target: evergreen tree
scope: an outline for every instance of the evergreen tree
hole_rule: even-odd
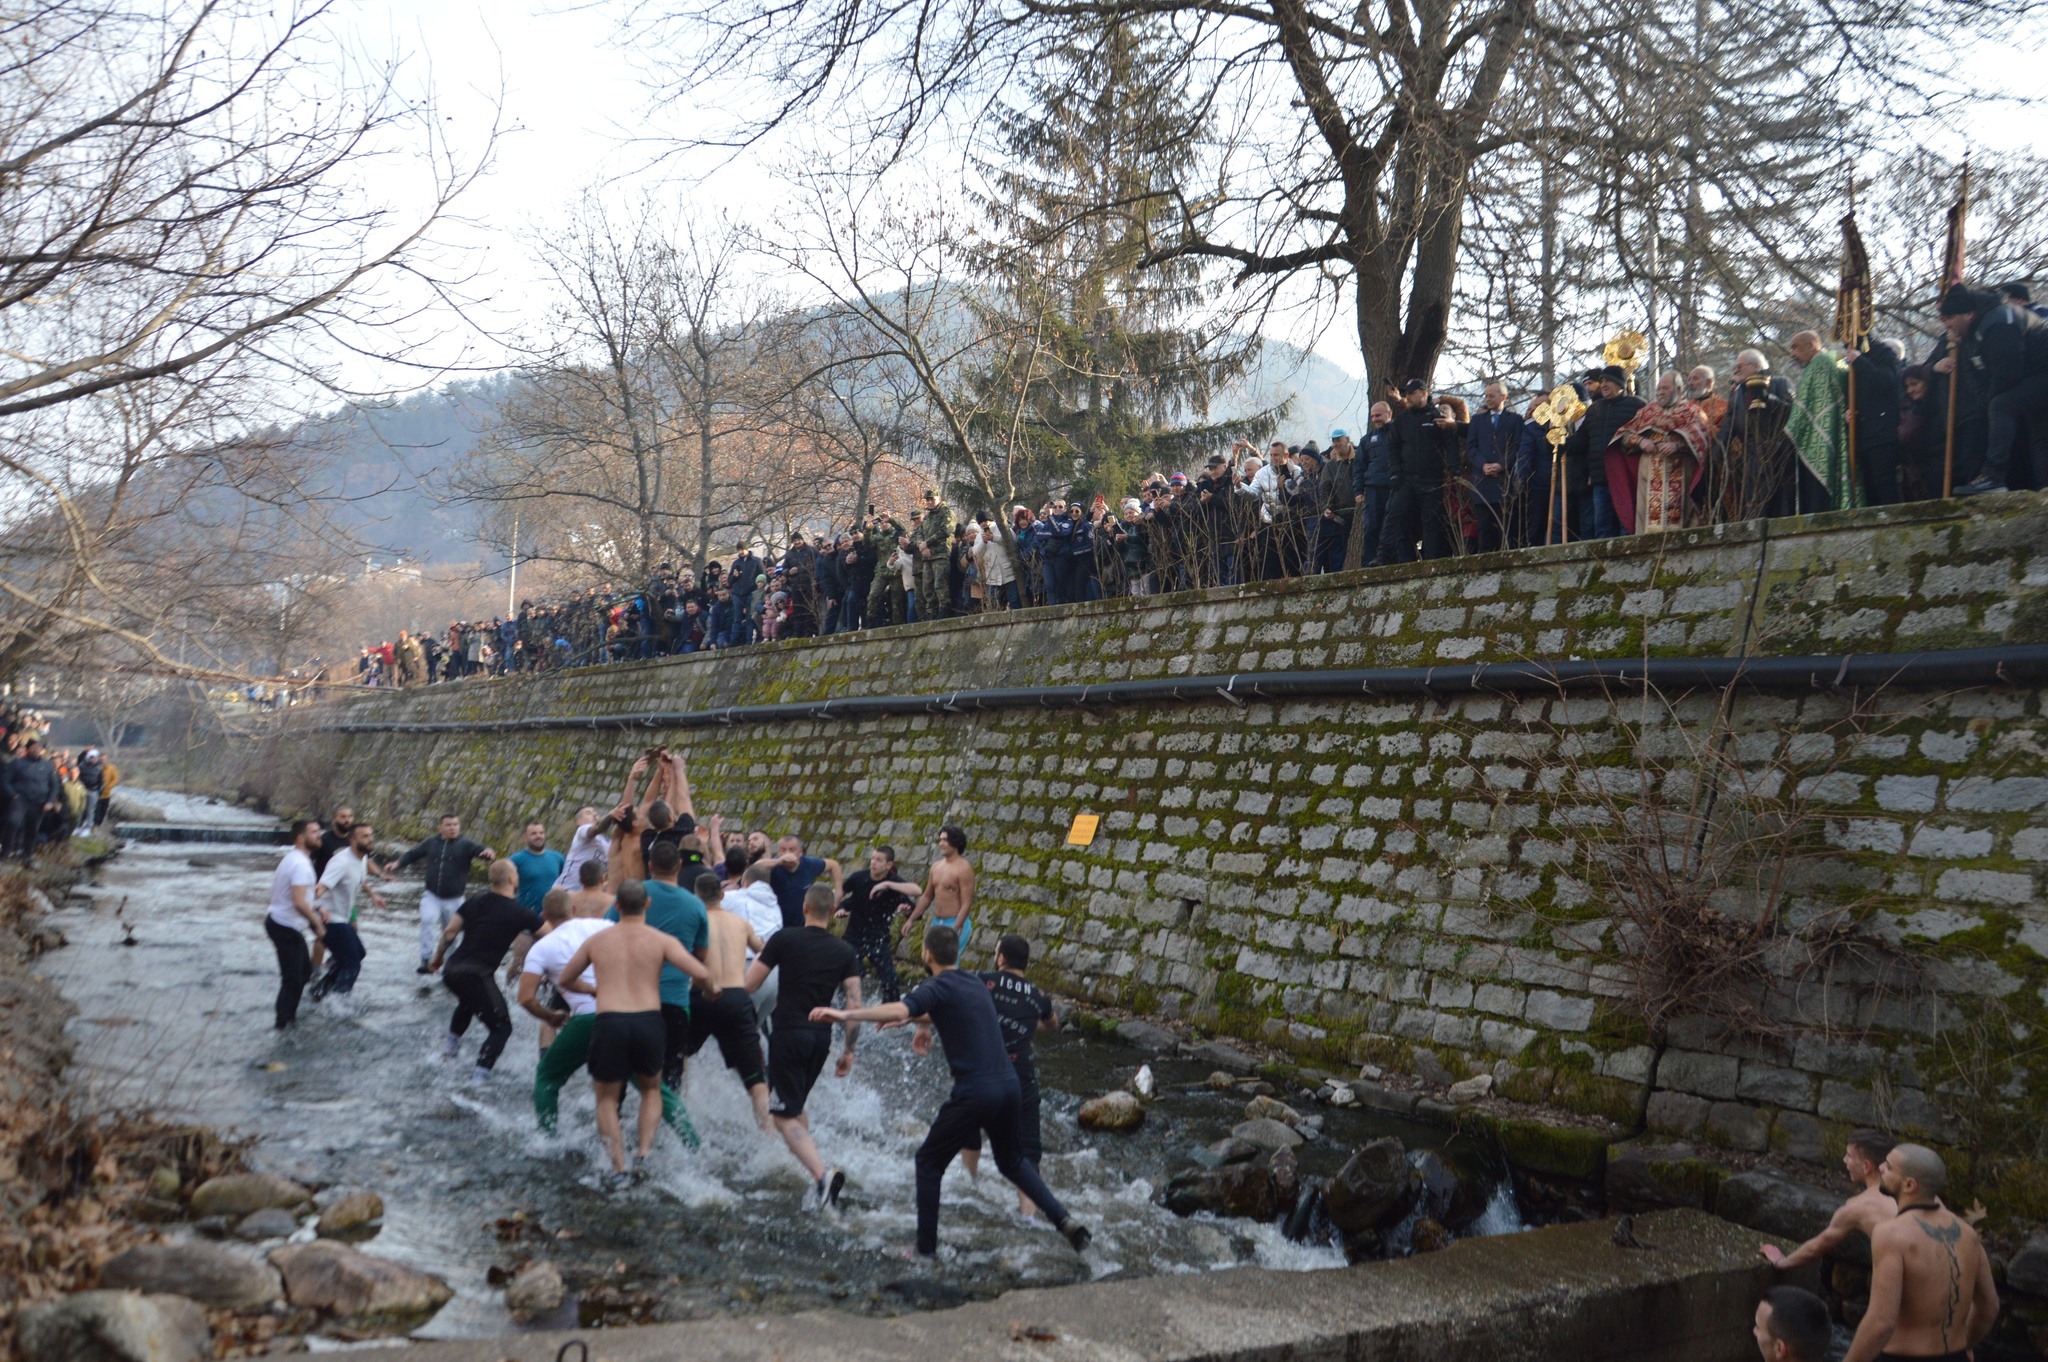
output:
[[[1036,64],[1020,104],[1003,107],[996,116],[996,157],[986,165],[988,230],[974,257],[982,286],[971,304],[986,328],[1013,338],[1001,357],[972,375],[973,405],[997,437],[1014,442],[1018,486],[1119,497],[1148,471],[1174,468],[1239,435],[1259,437],[1271,429],[1276,411],[1227,422],[1211,421],[1209,409],[1221,390],[1247,373],[1259,357],[1256,333],[1233,331],[1228,317],[1191,321],[1189,315],[1216,296],[1197,261],[1147,259],[1169,216],[1182,212],[1176,189],[1187,177],[1208,118],[1189,98],[1183,47],[1159,23],[1108,16],[1077,25]]]

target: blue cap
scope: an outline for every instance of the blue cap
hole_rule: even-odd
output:
[[[1346,429],[1339,428],[1332,431],[1330,437],[1333,440],[1350,438]]]

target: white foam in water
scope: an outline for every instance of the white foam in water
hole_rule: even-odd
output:
[[[1529,1228],[1522,1218],[1510,1186],[1504,1182],[1494,1188],[1485,1209],[1465,1233],[1465,1237],[1488,1237],[1521,1232]]]

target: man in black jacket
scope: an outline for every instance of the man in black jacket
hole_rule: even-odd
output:
[[[1975,294],[1976,314],[1962,351],[1966,391],[1974,377],[1988,397],[1987,449],[1979,476],[1953,490],[1958,497],[2006,490],[2014,445],[2024,441],[2028,451],[2027,483],[2038,486],[2048,483],[2048,324],[2023,305],[2001,300],[1997,294]],[[1943,317],[1950,315],[1951,298],[1943,299]]]
[[[1392,488],[1374,566],[1414,561],[1418,539],[1424,561],[1450,556],[1453,548],[1443,492],[1450,472],[1462,462],[1465,428],[1432,401],[1426,381],[1411,378],[1401,386],[1402,405],[1389,428],[1389,459],[1392,475]]]
[[[1855,424],[1854,447],[1866,505],[1895,504],[1901,500],[1900,479],[1899,416],[1902,399],[1901,350],[1892,341],[1874,340],[1869,351],[1846,350],[1853,377]]]
[[[40,741],[31,738],[24,746],[20,755],[7,764],[4,772],[7,800],[4,828],[0,826],[0,856],[19,856],[27,864],[32,862],[40,827],[45,816],[62,806],[61,782]]]
[[[844,560],[851,543],[845,536],[834,538],[827,536],[820,540],[813,567],[813,594],[817,604],[820,635],[828,635],[839,631],[842,626],[843,603],[845,596],[844,575],[846,570]]]
[[[445,928],[464,903],[472,861],[480,858],[488,863],[496,858],[495,850],[461,835],[461,819],[450,812],[439,819],[437,835],[414,846],[399,859],[396,868],[401,870],[423,861],[425,883],[420,902],[420,964],[416,973],[431,973],[428,963]]]
[[[1620,430],[1646,406],[1645,400],[1627,391],[1627,373],[1619,366],[1608,365],[1593,375],[1596,394],[1578,428],[1565,441],[1566,483],[1575,506],[1571,513],[1578,522],[1580,538],[1617,538],[1623,533],[1604,474],[1604,455]],[[1596,466],[1601,476],[1592,476]]]

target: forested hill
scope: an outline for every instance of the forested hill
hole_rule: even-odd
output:
[[[382,553],[424,565],[480,564],[487,573],[503,563],[502,551],[479,543],[480,508],[450,499],[449,472],[469,454],[515,380],[508,374],[456,383],[401,399],[345,409],[307,423],[302,432],[314,439],[328,473],[324,487],[346,500],[336,507],[336,517]],[[1287,345],[1269,343],[1257,371],[1229,392],[1216,413],[1225,416],[1264,409],[1290,398],[1293,406],[1279,433],[1291,442],[1311,437],[1324,446],[1333,426],[1363,427],[1366,407],[1363,384],[1327,360]]]

